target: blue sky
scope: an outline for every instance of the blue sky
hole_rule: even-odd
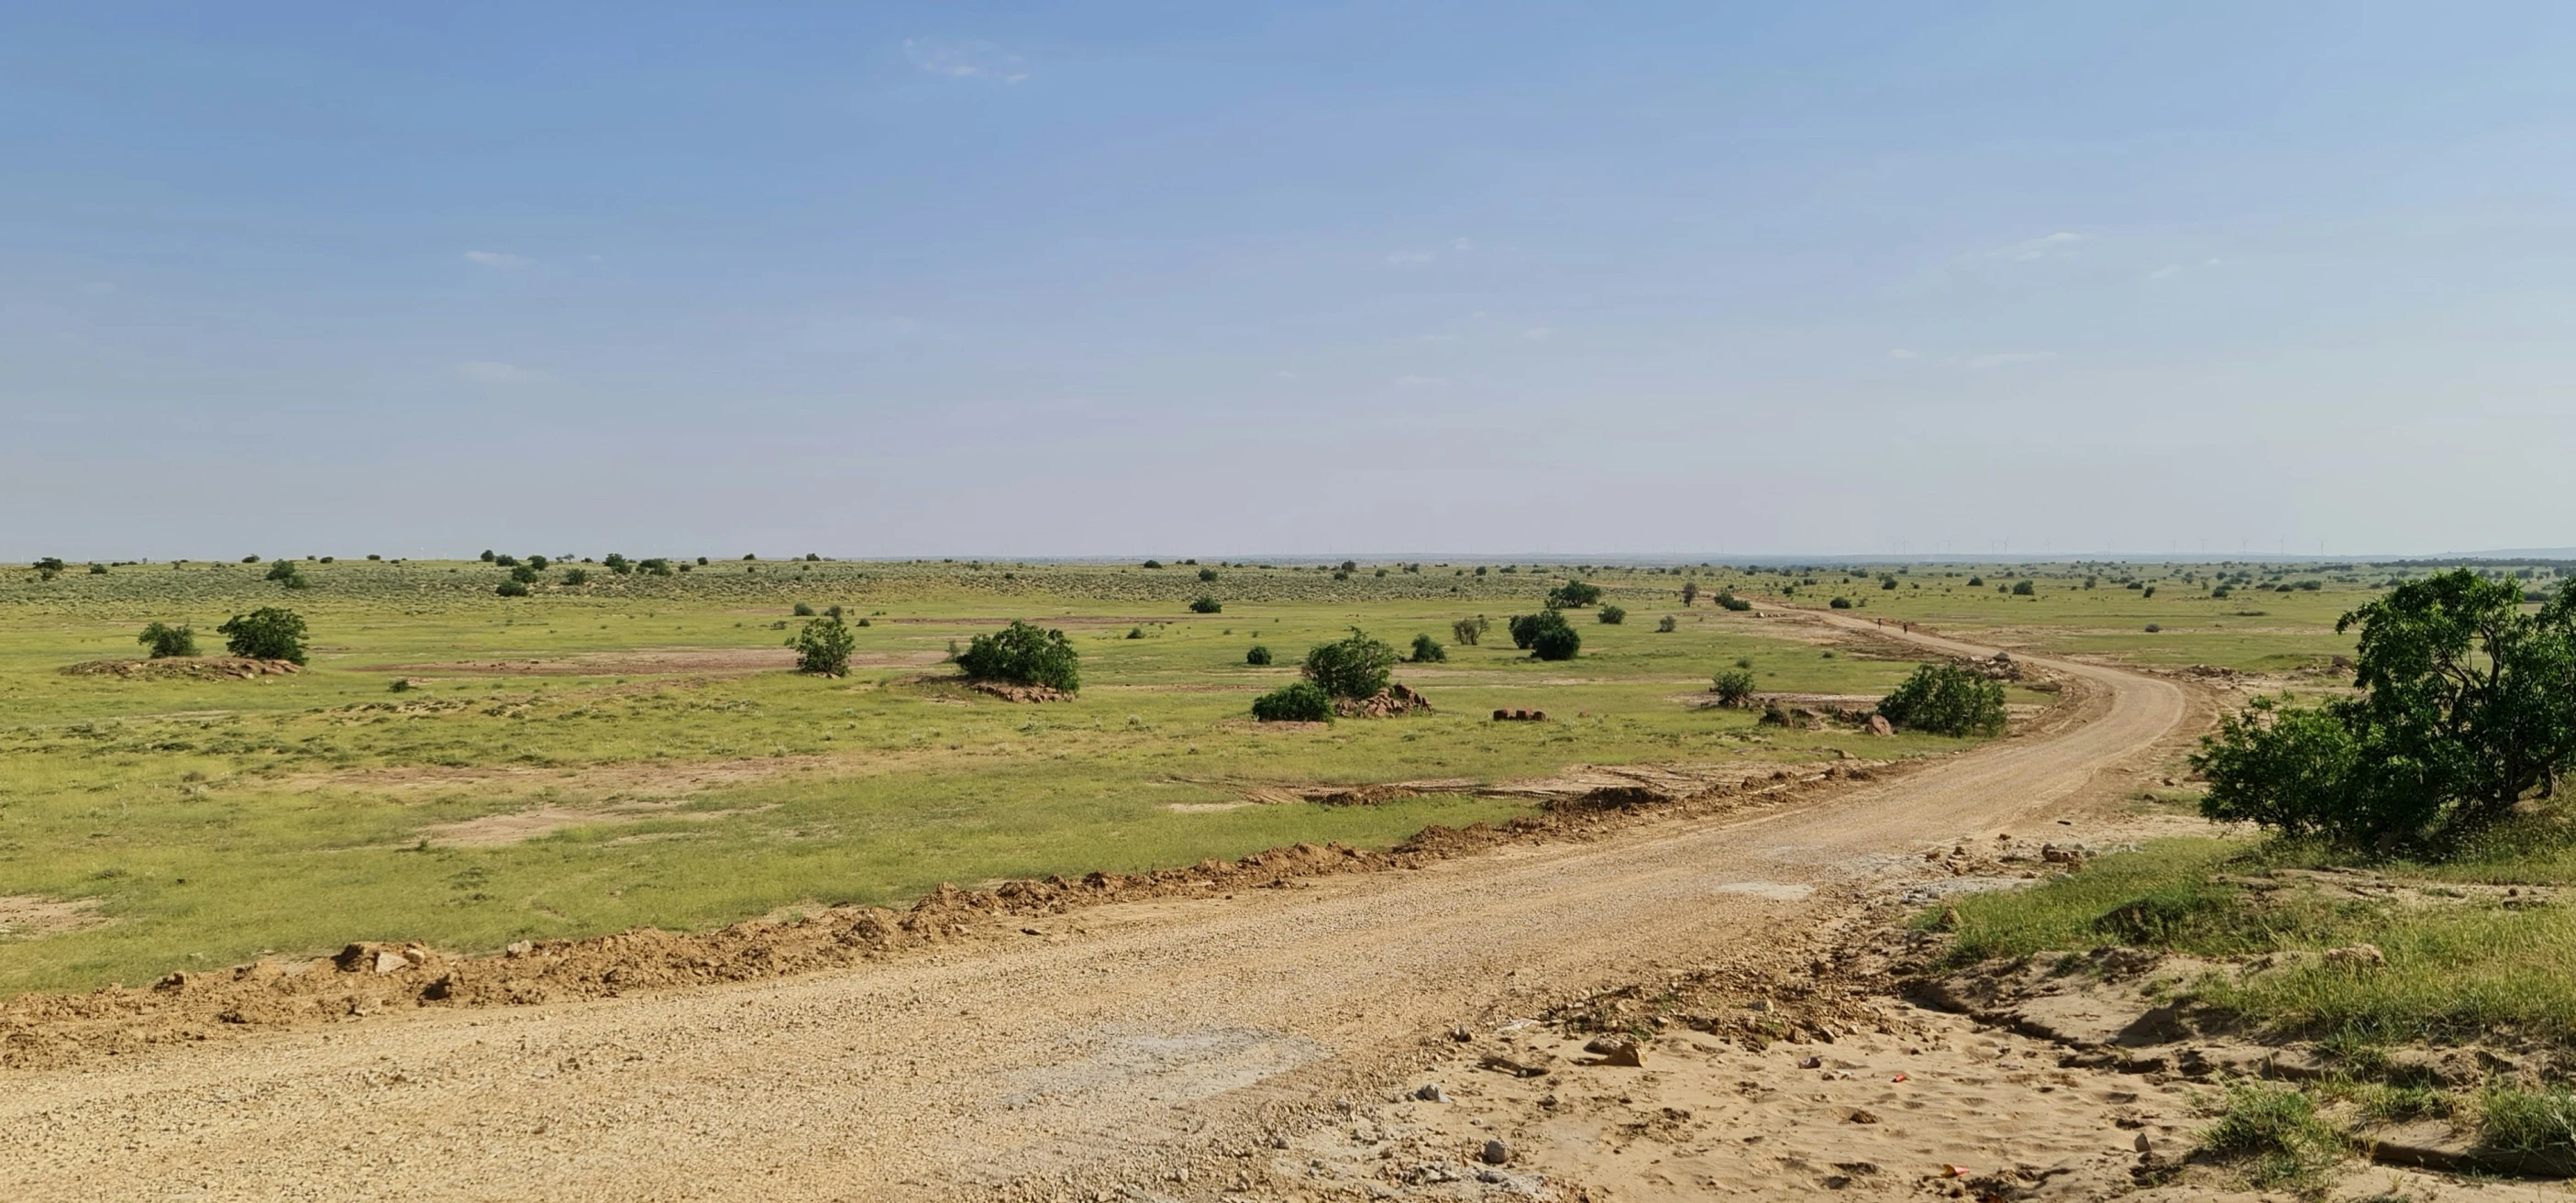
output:
[[[0,10],[0,557],[471,553],[486,546],[589,552],[940,555],[1508,553],[2385,552],[2576,544],[2565,460],[2576,430],[2576,11],[2555,5],[1509,5],[1505,4],[99,5]]]

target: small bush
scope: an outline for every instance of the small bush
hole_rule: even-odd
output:
[[[1413,641],[1409,661],[1413,663],[1424,663],[1443,662],[1447,659],[1445,648],[1426,634],[1417,634]]]
[[[586,585],[590,580],[587,569],[575,568],[567,571],[563,579],[564,585],[577,587]]]
[[[299,664],[306,663],[307,626],[301,616],[289,610],[273,607],[262,607],[243,615],[235,615],[217,628],[217,632],[225,637],[228,653],[238,657],[284,660]]]
[[[1332,699],[1321,687],[1306,681],[1298,681],[1262,695],[1252,702],[1252,712],[1257,721],[1268,722],[1284,721],[1329,722],[1334,718]]]
[[[147,658],[193,657],[199,654],[191,626],[182,624],[174,627],[158,621],[148,623],[136,640],[148,649]]]
[[[1677,616],[1666,615],[1659,620],[1655,630],[1659,633],[1674,633],[1677,629]]]
[[[1730,591],[1721,591],[1714,599],[1715,604],[1729,612],[1740,612],[1749,611],[1753,604],[1748,600],[1737,597]]]
[[[510,580],[523,586],[538,583],[540,576],[539,570],[533,565],[522,563],[511,567],[509,575]]]
[[[788,643],[798,653],[798,669],[803,672],[836,677],[847,675],[850,656],[855,646],[855,633],[837,618],[819,618],[809,622]],[[799,606],[810,614],[810,607]]]
[[[1477,646],[1483,634],[1490,630],[1490,620],[1483,616],[1479,615],[1474,617],[1455,620],[1452,625],[1453,641],[1466,646]]]
[[[1941,735],[1999,734],[2005,729],[2006,715],[2002,685],[1954,664],[1922,665],[1879,704],[1879,712],[1893,723]]]
[[[1755,694],[1757,683],[1753,673],[1742,669],[1722,670],[1714,676],[1711,689],[1720,705],[1731,708],[1745,706]]]
[[[292,560],[282,558],[274,561],[263,579],[278,582],[290,582],[300,574],[299,566]]]
[[[634,567],[621,553],[610,553],[601,559],[602,565],[613,573],[620,575],[625,575],[632,571]]]
[[[1133,626],[1124,638],[1131,640],[1141,640],[1145,638],[1145,634],[1140,626]]]
[[[1068,692],[1079,690],[1078,653],[1061,630],[1043,629],[1015,620],[1002,631],[974,636],[966,650],[956,655],[957,662],[970,678],[1044,686]],[[1141,629],[1130,634],[1141,639]]]
[[[1829,607],[1838,610],[1847,610],[1853,608],[1853,603],[1848,597],[1836,596],[1829,600]]]
[[[1966,584],[1969,587],[1983,587],[1984,582],[1981,576],[1973,575],[1967,579]]]
[[[111,571],[106,564],[93,562],[88,565],[87,572],[91,575],[107,575]]]
[[[530,595],[530,590],[527,583],[514,577],[503,581],[496,587],[496,595],[507,598],[522,598]]]
[[[1147,569],[1160,569],[1164,566],[1160,561],[1153,559],[1148,559],[1143,562],[1141,566]]]
[[[1552,623],[1543,621],[1534,632],[1530,650],[1537,659],[1545,661],[1562,661],[1574,658],[1579,652],[1581,641],[1579,632],[1550,610],[1545,616],[1555,619]]]
[[[1223,607],[1221,602],[1209,595],[1202,595],[1190,603],[1189,608],[1192,612],[1202,614],[1213,614],[1221,612]]]
[[[1627,612],[1621,607],[1614,604],[1603,606],[1597,615],[1598,621],[1606,625],[1623,625]]]
[[[2035,596],[2036,591],[2034,582],[2028,579],[2024,579],[2017,582],[2012,586],[2011,593],[2016,596]]]
[[[2480,1131],[2483,1145],[2493,1149],[2531,1153],[2562,1153],[2576,1147],[2576,1095],[2563,1090],[2534,1091],[2494,1085],[2479,1096]]]
[[[1555,587],[1546,597],[1545,604],[1550,609],[1582,608],[1597,603],[1603,594],[1600,587],[1580,581],[1569,581]]]
[[[520,562],[517,557],[509,554],[501,554],[490,558],[492,562],[500,567],[508,568],[517,567]]]
[[[1257,644],[1246,651],[1245,664],[1252,666],[1270,666],[1273,662],[1273,654],[1266,646]]]
[[[1218,579],[1218,572],[1213,568],[1203,567],[1198,570],[1198,579],[1203,583],[1212,583]]]
[[[495,563],[499,562],[495,552],[489,548],[480,553],[479,559],[484,562],[491,563]],[[256,562],[251,560],[247,560],[244,562]]]
[[[1352,633],[1344,639],[1315,647],[1308,653],[1302,671],[1307,680],[1334,697],[1366,698],[1385,688],[1399,655],[1391,645],[1371,638],[1354,627]]]
[[[526,564],[531,568],[538,571],[542,571],[548,567],[551,561],[545,555],[531,555],[526,558]]]
[[[2144,626],[2145,633],[2159,633],[2161,630],[2160,624],[2154,623],[2149,623]]]
[[[810,604],[803,602],[796,602],[791,609],[791,617],[814,617],[815,611]]]

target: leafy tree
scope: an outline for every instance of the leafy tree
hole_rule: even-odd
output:
[[[1014,619],[1003,631],[977,635],[956,660],[969,678],[1042,686],[1073,693],[1079,689],[1078,652],[1061,630],[1043,629]]]
[[[500,567],[509,568],[517,567],[520,563],[518,557],[508,554],[500,554],[492,558],[492,562]]]
[[[589,574],[586,569],[574,568],[567,571],[563,579],[564,585],[577,587],[586,585],[589,581]]]
[[[2002,684],[1954,664],[1922,665],[1879,704],[1879,713],[1895,724],[1942,735],[2001,734],[2007,721]]]
[[[1715,598],[1715,604],[1730,612],[1740,612],[1749,611],[1753,604],[1748,600],[1737,597],[1730,591],[1721,591]]]
[[[531,591],[528,583],[515,577],[503,580],[494,590],[498,596],[509,598],[521,598],[530,596]]]
[[[1267,666],[1273,664],[1273,653],[1264,645],[1255,644],[1247,651],[1245,661],[1247,665],[1256,666]]]
[[[107,575],[111,571],[106,564],[95,562],[88,564],[87,571],[89,575]]]
[[[837,618],[827,617],[810,620],[787,644],[797,650],[799,671],[834,677],[846,676],[856,640],[854,632]]]
[[[1695,601],[1700,591],[1698,582],[1694,579],[1685,581],[1680,591],[1681,601],[1685,608],[1690,607]]]
[[[2035,596],[2036,591],[2034,581],[2024,578],[2013,585],[2011,591],[2014,596]]]
[[[1614,604],[1603,606],[1597,614],[1599,622],[1606,625],[1618,625],[1623,624],[1627,613],[1623,607]]]
[[[535,584],[540,580],[539,569],[531,564],[522,563],[512,566],[509,575],[510,580],[523,586]]]
[[[262,607],[243,615],[235,615],[217,628],[217,632],[225,637],[228,653],[237,657],[284,660],[299,664],[306,663],[307,628],[304,618],[292,611],[275,607]]]
[[[1189,608],[1193,613],[1208,614],[1218,613],[1222,611],[1222,604],[1216,599],[1209,595],[1202,595],[1190,603]]]
[[[809,603],[799,601],[791,606],[791,617],[814,617],[815,611]]]
[[[1739,707],[1744,705],[1754,696],[1757,686],[1754,674],[1741,668],[1719,671],[1713,679],[1711,692],[1715,694],[1720,705],[1728,707]]]
[[[183,624],[174,627],[157,620],[147,624],[138,637],[138,642],[148,649],[148,658],[192,657],[199,654],[191,626]]]
[[[1829,600],[1829,607],[1838,610],[1847,610],[1853,608],[1852,600],[1843,596],[1835,596]]]
[[[1329,722],[1334,718],[1332,698],[1325,690],[1312,682],[1298,681],[1262,695],[1252,702],[1252,712],[1257,721],[1268,722],[1284,721]]]
[[[1445,662],[1447,658],[1445,648],[1426,634],[1417,634],[1413,641],[1409,662],[1417,663]]]
[[[1345,639],[1311,648],[1302,669],[1304,677],[1333,697],[1364,698],[1375,694],[1387,685],[1393,667],[1398,661],[1398,652],[1390,645],[1372,638],[1354,627]]]
[[[1677,629],[1677,617],[1672,615],[1665,615],[1659,619],[1656,629],[1658,633],[1674,633]]]
[[[632,571],[633,566],[621,553],[610,553],[601,559],[602,565],[613,573],[620,575],[625,575]]]
[[[1597,603],[1602,595],[1601,587],[1583,582],[1570,580],[1559,585],[1550,591],[1545,600],[1546,608],[1553,609],[1581,608]]]
[[[1204,583],[1211,583],[1217,580],[1219,575],[1214,568],[1203,567],[1198,570],[1198,579]]]
[[[543,555],[531,555],[526,558],[526,564],[535,571],[544,571],[550,564],[549,558]]]
[[[2356,682],[2363,695],[2306,708],[2263,699],[2207,737],[2192,763],[2212,784],[2201,805],[2209,818],[2249,821],[2291,834],[2320,835],[2348,845],[2445,849],[2505,817],[2524,799],[2549,797],[2576,758],[2576,598],[2563,593],[2531,614],[2523,612],[2520,586],[2462,569],[2403,584],[2338,620],[2338,632],[2358,628]]]
[[[1551,608],[1532,615],[1517,616],[1509,621],[1508,628],[1516,647],[1531,650],[1536,658],[1544,660],[1569,660],[1579,651],[1580,637],[1559,611]]]
[[[1142,567],[1149,569],[1159,569],[1164,566],[1160,561],[1153,559],[1148,559],[1142,563]]]
[[[481,561],[489,563],[497,563],[498,559],[495,552],[489,549],[482,551],[479,557]]]
[[[1465,646],[1477,646],[1481,638],[1491,627],[1490,620],[1483,616],[1479,615],[1474,617],[1455,620],[1452,625],[1453,640]]]

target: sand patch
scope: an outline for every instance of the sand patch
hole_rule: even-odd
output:
[[[0,897],[0,941],[37,938],[102,926],[110,920],[98,913],[98,902],[93,899],[62,900],[30,895]]]
[[[436,847],[495,847],[518,843],[575,828],[639,823],[651,819],[706,821],[752,812],[744,809],[680,811],[672,804],[635,804],[604,809],[548,806],[420,827],[420,837]],[[623,837],[620,842],[648,839],[653,836]]]

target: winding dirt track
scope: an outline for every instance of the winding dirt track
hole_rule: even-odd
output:
[[[2092,666],[2048,662],[2095,685],[2088,722],[1999,742],[1946,763],[1797,809],[1640,828],[1598,843],[1517,847],[1415,871],[1334,877],[1222,899],[1109,907],[1046,920],[1041,935],[810,978],[504,1010],[434,1012],[155,1054],[123,1065],[0,1076],[0,1199],[884,1199],[984,1197],[1016,1182],[1158,1173],[1207,1148],[1248,1143],[1271,1108],[1339,1088],[1367,1067],[1395,1065],[1423,1034],[1658,963],[1679,966],[1756,949],[1809,924],[1836,899],[1904,880],[1924,844],[2009,829],[2068,801],[2100,771],[2138,761],[2185,716],[2185,697],[2173,684]],[[1212,1197],[1207,1178],[1156,1190]],[[1916,642],[1963,654],[1985,650],[1918,635]]]

